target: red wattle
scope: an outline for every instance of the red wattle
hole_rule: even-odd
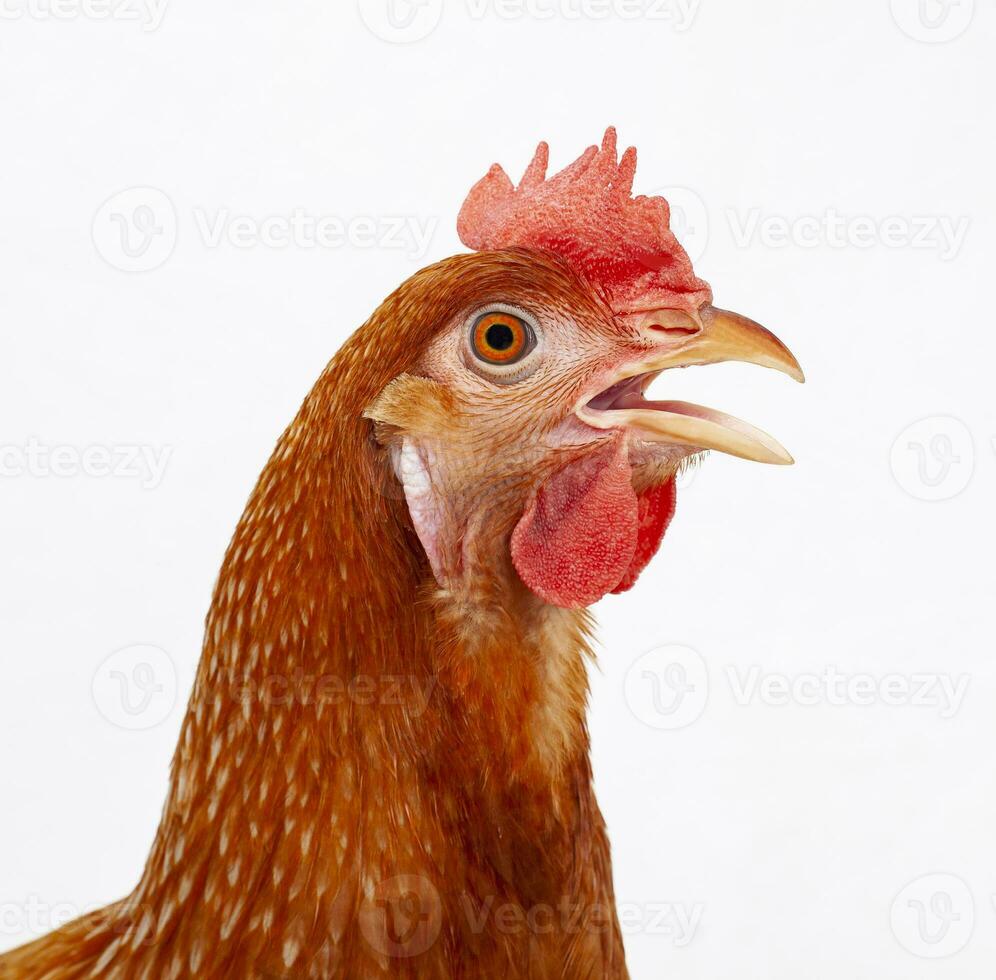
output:
[[[615,594],[626,591],[632,587],[639,575],[657,552],[674,513],[676,504],[676,487],[674,477],[666,482],[650,488],[638,495],[638,532],[636,548],[631,564],[616,587],[611,590]]]
[[[586,607],[617,587],[636,560],[639,535],[639,503],[632,484],[628,455],[623,439],[597,453],[579,459],[547,480],[533,497],[512,533],[511,552],[514,566],[525,584],[537,595],[556,606],[572,608]]]

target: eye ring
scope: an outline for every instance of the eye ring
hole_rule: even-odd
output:
[[[490,380],[500,383],[515,383],[529,374],[535,365],[534,355],[538,345],[538,329],[534,317],[517,307],[507,304],[495,304],[477,312],[468,319],[467,343],[472,367]]]

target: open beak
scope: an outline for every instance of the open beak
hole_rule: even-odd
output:
[[[626,365],[611,385],[586,401],[576,411],[580,419],[588,425],[602,429],[625,428],[644,440],[705,450],[709,449],[764,463],[792,464],[793,458],[775,439],[748,423],[709,408],[678,401],[649,401],[644,398],[644,391],[663,370],[728,361],[748,362],[778,370],[803,383],[804,373],[787,347],[772,333],[751,319],[707,305],[699,310],[696,320],[675,311],[654,311],[639,314],[637,326],[645,337],[654,339],[659,347],[649,349],[643,357]]]

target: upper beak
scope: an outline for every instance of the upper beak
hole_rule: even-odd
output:
[[[627,364],[611,386],[584,402],[576,412],[584,422],[598,428],[625,427],[647,440],[704,449],[712,449],[759,462],[789,464],[794,460],[775,439],[746,422],[713,410],[685,402],[644,400],[643,391],[663,369],[738,360],[775,369],[802,383],[805,379],[801,368],[792,353],[775,335],[751,319],[706,305],[693,317],[671,309],[637,314],[635,325],[644,337],[656,344],[641,359]]]

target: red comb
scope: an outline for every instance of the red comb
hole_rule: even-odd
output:
[[[636,150],[632,146],[617,160],[615,128],[607,128],[600,148],[591,145],[575,162],[546,180],[549,147],[541,141],[517,188],[497,163],[471,190],[459,213],[457,224],[460,240],[473,250],[532,247],[557,253],[582,275],[605,292],[614,311],[620,314],[661,308],[696,309],[713,298],[709,286],[694,275],[690,259],[670,229],[670,207],[663,197],[630,196],[636,165]]]

